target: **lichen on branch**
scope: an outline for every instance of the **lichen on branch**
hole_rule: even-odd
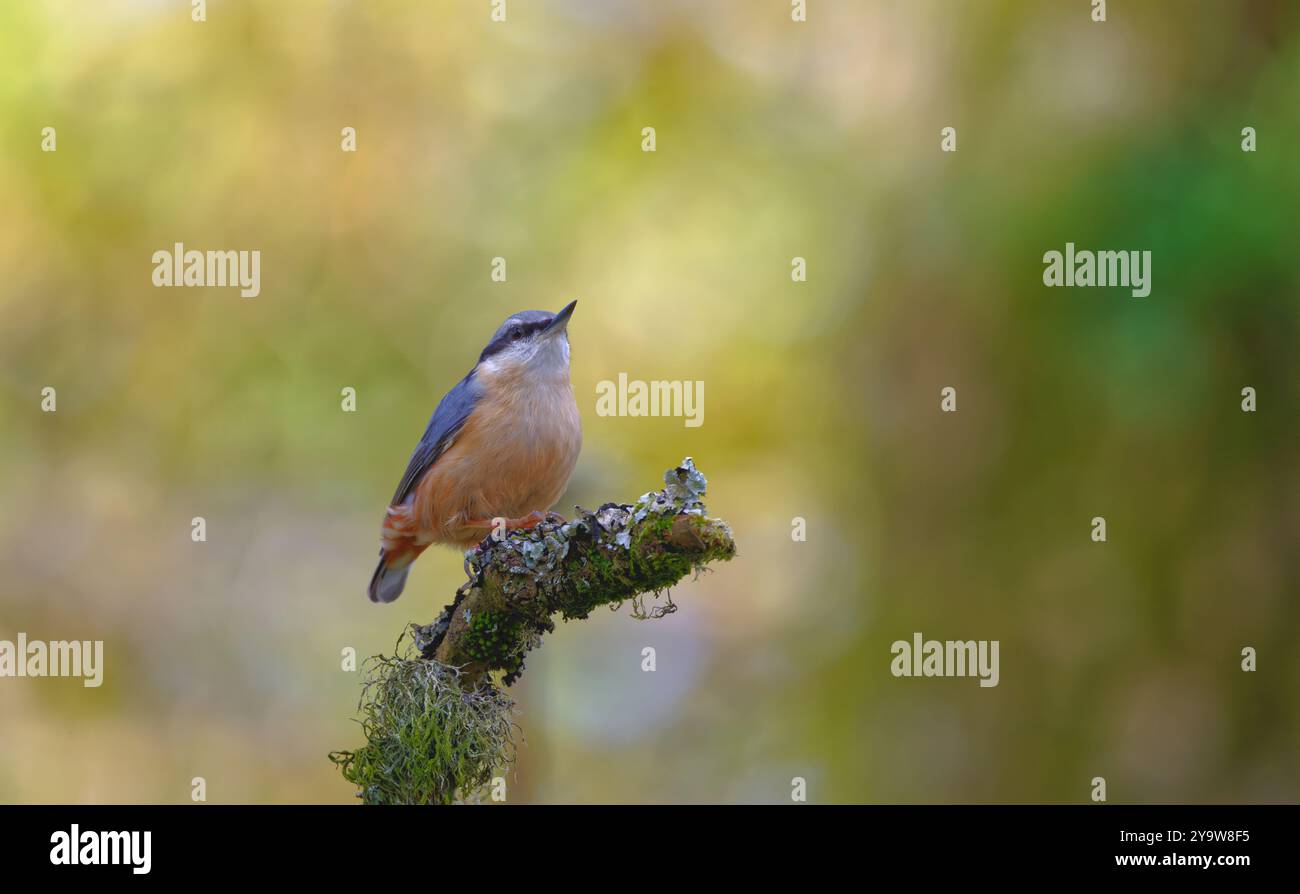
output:
[[[708,482],[689,457],[681,465],[665,473],[663,490],[642,495],[634,504],[607,503],[595,511],[580,510],[570,521],[547,521],[530,530],[510,532],[500,539],[488,538],[467,557],[470,579],[436,621],[414,630],[422,655],[459,668],[470,682],[492,671],[504,671],[507,686],[522,673],[524,654],[539,645],[542,635],[554,630],[554,616],[567,620],[586,618],[594,608],[633,601],[634,617],[659,617],[676,609],[670,599],[647,610],[642,599],[666,593],[676,583],[714,561],[731,559],[736,549],[726,523],[706,516],[702,500]]]
[[[688,575],[697,575],[708,563],[733,559],[736,548],[728,525],[706,515],[702,500],[708,482],[689,457],[664,475],[665,488],[642,495],[634,504],[607,503],[594,511],[579,510],[573,520],[547,520],[534,528],[489,538],[465,556],[469,578],[434,623],[410,626],[411,640],[392,657],[378,656],[368,662],[360,708],[367,744],[356,751],[332,752],[330,757],[367,804],[434,804],[477,799],[496,770],[504,770],[514,760],[514,705],[491,675],[501,671],[503,686],[511,685],[523,671],[525,654],[539,645],[544,634],[554,630],[554,618],[585,619],[594,608],[632,602],[634,618],[657,618],[676,610],[667,590]]]
[[[473,800],[490,782],[494,772],[513,763],[515,747],[514,705],[502,689],[487,685],[464,690],[458,669],[419,657],[404,633],[394,656],[374,656],[366,662],[360,712],[366,744],[355,751],[334,752],[329,755],[366,805],[450,804],[458,800]]]

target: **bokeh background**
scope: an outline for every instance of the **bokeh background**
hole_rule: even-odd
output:
[[[199,775],[212,802],[352,802],[327,752],[357,746],[358,675],[340,670],[341,649],[388,653],[407,622],[431,620],[463,578],[455,551],[427,552],[400,602],[381,608],[365,600],[384,505],[432,409],[508,312],[580,302],[570,333],[586,445],[562,509],[639,496],[686,454],[710,476],[710,510],[733,523],[740,557],[674,593],[680,612],[656,623],[604,612],[549,636],[514,692],[526,741],[509,789],[512,802],[789,802],[791,777],[806,777],[811,802],[1087,801],[1096,775],[1116,801],[1300,801],[1300,438],[1297,213],[1300,197],[1300,5],[1292,2],[1110,2],[1108,23],[1092,23],[1089,2],[811,1],[806,24],[792,23],[787,1],[509,0],[507,23],[492,23],[490,2],[211,2],[201,25],[183,0],[8,0],[0,15],[0,638],[105,640],[105,682],[0,679],[0,801],[186,802]],[[892,678],[889,645],[917,631],[938,639],[1000,639],[1001,684]],[[263,291],[153,288],[151,254],[179,240],[196,249],[261,249]],[[1152,250],[1153,291],[1043,288],[1041,255],[1070,241],[1082,248]],[[596,417],[595,384],[618,376],[705,381],[705,420]],[[1090,518],[1107,517],[1109,543],[1090,542]],[[939,412],[942,387],[958,389],[958,413]],[[1240,411],[1242,387],[1258,389],[1259,412]],[[1240,151],[1242,127],[1257,128],[1259,152]],[[342,127],[357,128],[358,152],[340,152]],[[57,387],[58,413],[40,412],[44,386]],[[207,518],[208,542],[191,542],[191,517]],[[658,649],[658,672],[640,671],[643,646]],[[958,152],[938,151],[945,126],[957,128]],[[492,257],[507,258],[508,282],[490,281]],[[1258,649],[1259,671],[1240,670],[1242,647]],[[44,126],[57,128],[57,153],[39,151]],[[792,257],[807,258],[808,282],[791,282]],[[358,412],[340,411],[343,387],[358,389]],[[657,128],[657,153],[641,152],[643,126]],[[791,540],[793,517],[807,519],[807,542]]]

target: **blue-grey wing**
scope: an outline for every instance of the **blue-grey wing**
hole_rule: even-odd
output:
[[[450,445],[469,417],[477,401],[480,387],[471,372],[445,395],[436,408],[421,440],[413,452],[406,471],[398,485],[390,505],[397,505],[403,502],[427,471]]]

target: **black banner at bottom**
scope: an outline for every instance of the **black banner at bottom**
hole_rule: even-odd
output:
[[[729,872],[788,870],[807,863],[828,871],[845,862],[871,872],[922,872],[924,877],[1041,878],[1044,872],[1182,882],[1194,875],[1227,884],[1247,873],[1287,874],[1300,808],[1293,806],[944,806],[618,807],[394,808],[194,805],[176,806],[0,806],[0,851],[5,869],[81,881],[145,879],[220,881],[283,875],[300,882],[392,879],[441,883],[444,871],[478,868],[543,877],[550,872],[587,872],[608,860],[620,879],[681,881],[686,866],[725,864]]]

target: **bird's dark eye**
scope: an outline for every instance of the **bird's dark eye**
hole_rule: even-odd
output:
[[[513,327],[510,332],[510,338],[513,340],[518,340],[523,337],[523,332],[522,328],[518,327]]]

